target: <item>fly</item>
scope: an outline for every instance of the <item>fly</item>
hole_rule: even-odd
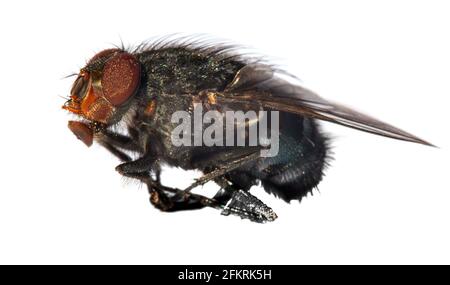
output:
[[[224,215],[232,214],[258,222],[274,221],[277,217],[273,210],[248,191],[253,185],[261,184],[264,190],[286,201],[300,200],[313,190],[321,180],[329,155],[329,139],[319,128],[317,120],[327,121],[381,136],[432,146],[428,142],[393,126],[336,103],[325,100],[310,90],[283,78],[286,73],[263,61],[239,54],[235,46],[210,43],[202,43],[193,39],[165,40],[144,44],[133,50],[121,48],[107,49],[95,55],[78,74],[63,109],[79,116],[80,121],[69,121],[69,129],[89,147],[95,140],[123,162],[115,168],[121,175],[136,179],[147,185],[151,203],[160,210],[170,212],[211,207],[220,209]],[[164,186],[160,180],[161,168],[163,164],[188,170],[201,170],[204,175],[183,190]],[[210,198],[190,192],[195,188],[213,180],[221,188],[214,197]],[[138,154],[138,159],[131,159],[130,153]],[[117,132],[117,126],[125,126],[121,132]]]

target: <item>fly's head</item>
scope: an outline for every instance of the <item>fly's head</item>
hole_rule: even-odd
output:
[[[136,94],[139,88],[141,77],[141,66],[136,57],[125,51],[118,49],[109,49],[96,54],[79,73],[77,78],[73,84],[70,94],[70,99],[61,107],[64,109],[83,118],[85,122],[69,121],[69,128],[74,134],[88,146],[92,144],[94,133],[100,129],[108,126],[118,121],[130,104],[129,103]]]

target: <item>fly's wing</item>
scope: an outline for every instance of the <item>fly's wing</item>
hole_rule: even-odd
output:
[[[275,75],[275,71],[271,66],[258,64],[244,66],[236,75],[234,79],[228,86],[223,93],[218,94],[217,99],[218,103],[238,105],[245,109],[254,109],[260,107],[276,110],[294,113],[304,116],[331,122],[366,132],[391,138],[433,146],[432,144],[398,128],[347,107],[329,101],[322,98],[313,92],[307,89],[289,82]]]

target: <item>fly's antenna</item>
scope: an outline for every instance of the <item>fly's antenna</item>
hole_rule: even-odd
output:
[[[60,95],[56,95],[61,98],[62,98],[67,101],[71,100],[69,99],[71,98],[64,96]]]
[[[68,75],[61,78],[62,79],[60,80],[65,79],[78,75],[78,73],[72,73]]]

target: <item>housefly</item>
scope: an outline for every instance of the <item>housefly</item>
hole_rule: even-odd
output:
[[[89,147],[95,140],[123,162],[115,168],[121,175],[139,180],[148,186],[150,201],[157,209],[170,212],[210,207],[221,209],[224,215],[232,214],[258,222],[273,221],[277,216],[270,208],[248,191],[254,185],[261,184],[264,190],[286,201],[300,200],[313,190],[321,180],[329,155],[328,137],[320,130],[317,120],[322,120],[382,136],[427,145],[431,144],[407,132],[346,107],[326,100],[286,78],[287,73],[263,60],[240,54],[236,46],[186,38],[172,40],[160,40],[139,45],[136,49],[114,48],[99,52],[80,70],[70,92],[70,97],[62,108],[78,116],[79,120],[69,121],[68,128]],[[191,170],[200,170],[204,175],[184,189],[170,188],[160,182],[161,165]],[[212,180],[221,187],[212,199],[190,191]]]

